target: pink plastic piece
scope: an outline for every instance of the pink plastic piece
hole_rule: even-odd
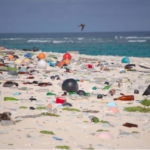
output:
[[[117,108],[113,107],[108,109],[110,110],[108,111],[110,111],[114,113],[119,113],[119,110]]]
[[[113,137],[110,133],[106,132],[100,132],[97,136],[104,139],[109,139],[107,140],[113,139]]]

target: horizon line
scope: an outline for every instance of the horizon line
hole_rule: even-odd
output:
[[[56,33],[120,33],[118,32],[122,33],[133,32],[150,32],[150,31],[94,31],[92,32],[3,32],[1,33],[0,31],[0,34],[38,34],[45,33],[43,34]]]

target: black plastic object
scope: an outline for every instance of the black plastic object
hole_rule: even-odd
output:
[[[102,99],[103,97],[103,95],[99,94],[97,95],[97,99]]]
[[[68,106],[72,107],[72,104],[71,104],[67,102],[62,104],[64,106]]]
[[[34,81],[31,83],[35,84],[38,84],[38,81]]]
[[[14,56],[15,59],[19,59],[19,56],[15,55]]]
[[[149,85],[143,94],[144,95],[150,95],[150,85]]]
[[[150,69],[149,67],[144,67],[146,66],[139,65],[141,68]]]
[[[60,61],[56,61],[55,66],[57,63],[58,65]]]
[[[76,93],[81,96],[85,96],[87,94],[82,90],[80,90]]]
[[[127,69],[131,69],[134,65],[134,67],[137,65],[133,64],[128,64],[123,68]]]
[[[4,60],[2,59],[0,59],[0,63],[1,61],[4,65]]]
[[[56,80],[60,80],[60,77],[56,77]]]
[[[134,90],[134,94],[139,94],[139,90]]]
[[[37,47],[33,47],[33,50],[34,52],[39,50],[38,49]]]
[[[109,85],[109,82],[106,81],[105,84]]]
[[[55,78],[59,78],[59,75],[55,75]]]
[[[24,51],[33,51],[30,49],[21,49]]]
[[[49,77],[53,80],[56,78],[53,76]]]
[[[77,81],[73,79],[68,79],[64,81],[62,85],[62,90],[65,91],[69,92],[73,92],[77,93],[77,92],[79,88]]]
[[[31,110],[35,110],[35,108],[33,107],[28,108]]]
[[[63,64],[63,66],[69,66],[67,64]]]
[[[4,87],[10,87],[17,86],[18,88],[18,83],[10,81],[8,81],[4,83],[3,86]]]
[[[34,101],[32,100],[36,101],[36,99],[31,97],[29,100]]]

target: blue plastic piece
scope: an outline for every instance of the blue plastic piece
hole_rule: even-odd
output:
[[[115,102],[111,102],[106,105],[109,107],[117,107],[117,104]]]
[[[122,60],[122,63],[130,63],[130,59],[128,57],[124,57]]]
[[[63,139],[56,137],[52,137],[56,140],[60,140],[59,141],[63,140]]]
[[[85,77],[77,77],[78,80],[83,79],[86,81],[89,79]]]
[[[20,95],[22,93],[16,92],[14,93],[12,94],[14,95]]]
[[[49,65],[53,67],[55,67],[55,64],[50,61],[49,60]]]
[[[61,104],[58,105],[59,109],[60,108],[64,106]]]
[[[22,67],[21,67],[19,71],[20,72],[28,72],[27,69],[28,68]]]
[[[32,57],[31,53],[27,53],[29,54],[24,55],[24,57],[31,58]]]

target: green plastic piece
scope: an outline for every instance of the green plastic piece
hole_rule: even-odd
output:
[[[78,79],[75,81],[79,82],[81,80]]]
[[[103,90],[107,90],[113,85],[111,84],[109,85],[104,87]]]
[[[49,93],[48,91],[47,95],[57,95],[53,93]]]
[[[90,94],[91,93],[86,93],[86,96],[89,96]]]
[[[12,97],[4,97],[4,101],[19,101],[19,100]]]
[[[76,94],[73,92],[69,92],[69,95]]]
[[[95,90],[98,88],[96,87],[91,88],[94,90]]]

